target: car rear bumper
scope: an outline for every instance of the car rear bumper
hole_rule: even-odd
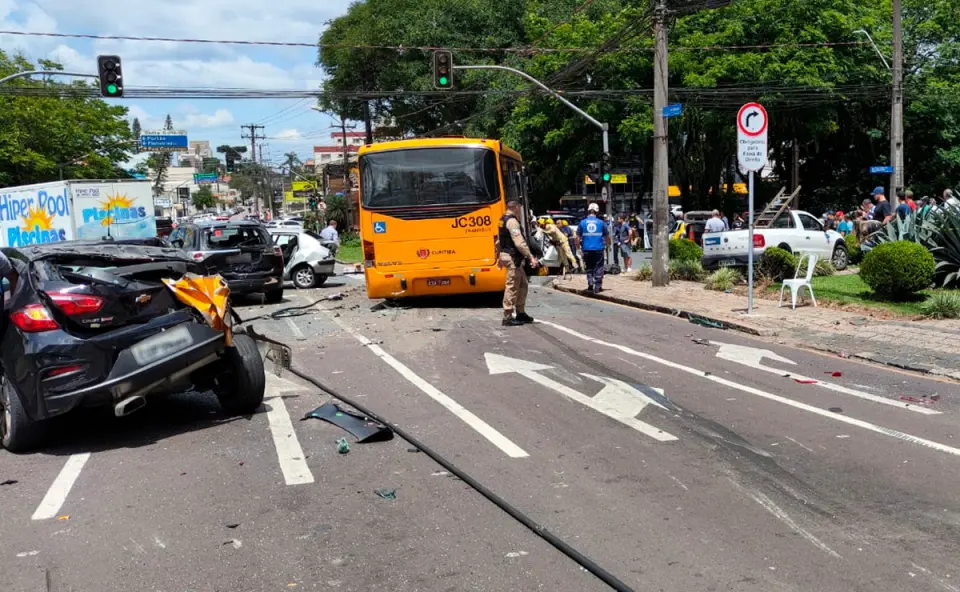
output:
[[[224,333],[199,323],[189,323],[184,325],[191,335],[192,345],[144,365],[138,364],[130,348],[120,352],[116,362],[105,380],[95,384],[67,392],[53,392],[43,389],[42,380],[39,388],[43,394],[36,419],[42,419],[63,414],[79,406],[89,406],[108,405],[131,396],[148,394],[172,385],[198,369],[217,361],[226,347]]]
[[[719,254],[717,255],[704,255],[702,258],[702,265],[704,269],[716,269],[723,266],[728,267],[746,267],[748,264],[748,255]],[[762,254],[754,251],[755,264],[758,262]]]
[[[282,282],[280,276],[244,278],[242,277],[236,278],[227,278],[226,281],[232,294],[245,294],[276,290],[282,287]]]
[[[389,272],[375,268],[366,268],[365,273],[368,298],[393,298],[495,292],[503,291],[505,286],[506,271],[493,265],[488,265],[483,267],[461,267],[445,269],[428,269],[408,271],[393,271]]]
[[[314,273],[318,275],[322,275],[331,276],[335,274],[335,259],[331,259],[317,262],[314,262],[312,266]]]

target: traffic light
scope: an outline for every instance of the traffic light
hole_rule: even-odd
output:
[[[233,173],[235,168],[235,155],[231,152],[227,152],[225,156],[226,166],[226,171],[229,173]]]
[[[123,84],[121,62],[120,57],[115,55],[101,55],[97,57],[99,81],[101,96],[107,98],[119,98],[123,97]]]
[[[452,52],[445,50],[435,50],[433,56],[433,62],[434,84],[437,89],[453,89],[453,65]]]
[[[609,184],[612,178],[611,171],[612,168],[610,160],[610,156],[608,153],[604,153],[602,157],[601,165],[600,169],[602,176],[602,181]]]
[[[309,202],[309,208],[315,210],[317,206],[317,201],[316,197],[310,197]]]

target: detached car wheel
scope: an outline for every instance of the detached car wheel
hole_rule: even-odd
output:
[[[0,444],[9,451],[15,453],[26,452],[39,446],[44,439],[46,426],[30,418],[24,409],[19,398],[12,385],[4,379],[0,390]]]
[[[263,402],[265,390],[265,372],[262,358],[254,340],[243,334],[236,334],[233,338],[233,346],[226,350],[224,372],[217,380],[216,395],[223,409],[231,415],[244,415],[251,414],[258,410]]]
[[[294,285],[299,289],[309,289],[314,288],[317,284],[317,276],[313,270],[309,265],[302,265],[293,271],[292,278]]]

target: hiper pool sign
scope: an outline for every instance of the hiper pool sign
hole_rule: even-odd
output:
[[[767,163],[768,141],[768,115],[763,106],[758,103],[748,103],[739,110],[737,118],[738,138],[738,160],[741,167],[746,171],[757,172],[763,169]]]

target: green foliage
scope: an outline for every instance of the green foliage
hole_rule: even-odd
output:
[[[937,291],[924,302],[921,307],[924,316],[934,319],[953,319],[960,318],[960,291]]]
[[[321,225],[321,221],[315,212],[307,210],[303,216],[304,220],[303,225],[305,230],[308,230],[319,233],[320,230],[322,230]]]
[[[128,160],[133,148],[132,135],[126,118],[127,108],[115,106],[98,99],[83,98],[75,91],[91,87],[85,82],[63,84],[49,80],[16,79],[5,84],[4,88],[36,89],[53,86],[63,90],[62,97],[0,95],[0,187],[58,180],[62,171],[63,179],[87,179],[127,177],[117,165]],[[0,77],[20,71],[38,69],[23,56],[11,56],[0,49]],[[41,65],[45,69],[63,70],[60,64],[44,60]]]
[[[858,237],[853,233],[849,233],[845,238],[845,242],[848,251],[849,263],[854,265],[858,265],[862,259],[863,255]]]
[[[708,276],[705,281],[705,287],[707,290],[720,291],[725,291],[732,290],[736,284],[742,280],[742,276],[738,269],[732,268],[721,268]]]
[[[338,224],[338,228],[343,231],[347,228],[348,212],[348,204],[346,198],[342,196],[327,196],[324,201],[326,206],[325,216],[327,221],[336,220]]]
[[[819,258],[814,269],[814,277],[827,277],[835,274],[837,270],[836,270],[831,261]],[[800,265],[798,276],[805,277],[808,268],[809,260],[808,258],[804,258]]]
[[[931,249],[936,261],[936,281],[938,286],[945,288],[955,288],[960,287],[960,203],[951,202],[942,205],[927,216],[927,224],[929,232],[926,246]]]
[[[204,186],[192,194],[191,199],[193,206],[198,211],[202,211],[215,205],[215,201],[211,189],[208,187]]]
[[[639,267],[633,278],[637,281],[652,281],[653,272],[652,267],[647,263],[642,263]]]
[[[881,243],[865,255],[860,270],[861,279],[880,296],[896,300],[903,300],[922,290],[930,287],[934,279],[936,264],[932,254],[922,246],[916,243],[905,241]]]
[[[669,259],[680,261],[691,261],[702,262],[703,250],[693,241],[686,239],[673,239],[669,241]]]
[[[359,247],[361,244],[361,238],[359,234],[355,232],[349,231],[345,231],[339,234],[341,246],[352,247]]]
[[[798,264],[797,258],[791,253],[783,249],[776,247],[769,247],[764,252],[761,258],[759,268],[761,273],[772,280],[779,281],[794,277]]]
[[[698,281],[702,280],[705,274],[704,270],[700,261],[680,260],[671,260],[669,266],[669,271],[670,279],[674,280],[691,281]]]

